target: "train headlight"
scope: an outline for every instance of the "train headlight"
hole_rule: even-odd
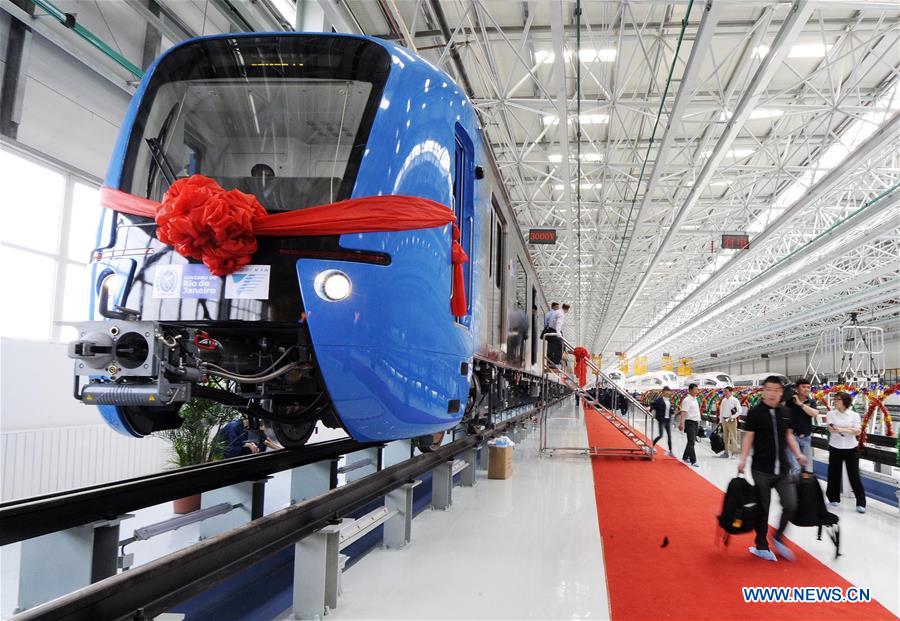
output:
[[[328,270],[319,274],[316,278],[315,283],[315,288],[318,295],[324,299],[330,301],[340,301],[345,299],[350,295],[352,288],[351,281],[348,275],[338,270]]]

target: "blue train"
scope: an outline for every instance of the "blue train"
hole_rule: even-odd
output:
[[[105,183],[105,194],[161,201],[174,181],[197,174],[255,197],[270,215],[361,197],[397,195],[431,199],[454,211],[468,262],[464,264],[466,314],[454,317],[450,304],[453,273],[451,262],[452,225],[402,231],[259,237],[250,263],[223,277],[158,240],[154,219],[123,210],[105,210],[93,258],[91,321],[76,324],[80,337],[68,347],[76,372],[75,397],[98,407],[109,426],[135,438],[180,425],[179,407],[193,397],[211,398],[270,421],[279,440],[288,447],[303,446],[319,421],[364,442],[411,438],[425,451],[462,420],[480,424],[491,406],[537,397],[541,353],[539,334],[547,305],[514,216],[486,151],[471,102],[449,76],[409,50],[379,39],[331,34],[245,34],[200,37],[172,47],[147,71],[124,120]]]

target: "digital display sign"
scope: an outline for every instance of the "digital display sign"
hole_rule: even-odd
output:
[[[533,244],[555,244],[557,240],[557,231],[554,229],[529,229],[529,242]]]
[[[749,235],[745,234],[723,234],[721,240],[721,248],[724,250],[743,250],[749,248]]]

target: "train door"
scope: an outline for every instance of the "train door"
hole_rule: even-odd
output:
[[[513,288],[511,292],[512,296],[512,303],[509,308],[507,340],[507,361],[518,366],[524,365],[525,355],[525,345],[528,329],[527,309],[528,295],[528,283],[527,274],[522,261],[517,255],[512,265],[513,272],[512,277]]]
[[[492,206],[491,247],[490,260],[492,276],[491,294],[492,304],[492,327],[491,342],[498,345],[505,341],[506,315],[505,284],[505,268],[506,262],[505,258],[506,244],[506,223],[496,197],[492,194]]]
[[[473,143],[461,125],[457,123],[455,129],[455,147],[453,189],[453,196],[454,210],[460,232],[460,242],[465,252],[471,259],[464,264],[465,289],[467,305],[467,312],[465,317],[457,318],[457,322],[467,326],[471,326],[472,300],[472,280],[474,260],[473,251],[474,217],[473,179],[474,173],[474,154]]]
[[[539,340],[538,321],[539,313],[537,295],[537,291],[535,287],[532,287],[531,304],[531,327],[530,331],[531,343],[531,364],[534,365],[538,363],[538,346]]]

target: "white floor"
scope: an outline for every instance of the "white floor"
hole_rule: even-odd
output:
[[[542,458],[537,457],[538,435],[536,429],[515,451],[513,476],[507,481],[487,480],[485,472],[479,470],[477,487],[453,489],[453,505],[449,511],[425,511],[413,521],[413,543],[401,551],[375,550],[343,574],[343,597],[328,619],[368,619],[609,618],[608,600],[594,497],[593,479],[589,459],[581,456]],[[815,540],[815,529],[789,526],[788,537],[853,584],[871,589],[873,597],[900,616],[900,519],[897,508],[869,499],[867,515],[856,514],[850,497],[834,510],[841,517],[843,557],[834,561],[831,542]],[[197,526],[192,526],[128,547],[138,565],[196,542]],[[15,607],[18,576],[19,545],[0,547],[0,616],[7,618]],[[551,445],[585,446],[587,442],[582,419],[573,407],[557,413],[550,423]],[[701,468],[690,470],[723,489],[736,472],[738,462],[715,457],[704,439],[696,449]],[[122,524],[123,539],[135,528],[172,517],[169,503],[136,512],[136,516]],[[288,505],[289,475],[283,472],[267,485],[266,512]],[[674,433],[675,452],[679,457],[685,441],[682,433]],[[777,499],[773,501],[772,522],[780,515]]]
[[[515,450],[512,478],[505,480],[489,480],[481,470],[475,488],[453,488],[453,506],[447,511],[425,511],[413,521],[413,542],[403,550],[374,550],[343,575],[343,595],[336,610],[330,612],[327,619],[549,619],[572,618],[609,619],[609,611],[590,462],[584,457],[537,458],[538,436],[536,428]],[[582,420],[571,406],[552,423],[553,440],[571,446],[586,446],[587,440]]]

